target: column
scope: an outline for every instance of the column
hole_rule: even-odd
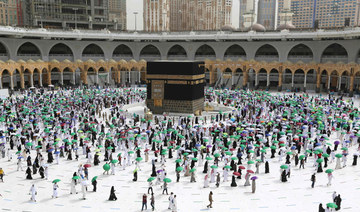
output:
[[[339,76],[338,79],[339,77],[338,84],[338,89],[336,90],[340,91],[341,87],[341,78],[343,77]]]
[[[60,84],[63,85],[63,72],[60,72]]]
[[[246,71],[244,72],[243,73],[243,87],[244,89],[247,85],[248,79],[248,72]]]
[[[307,72],[304,77],[304,87],[306,90],[307,78]]]
[[[319,93],[320,91],[321,79],[321,75],[322,74],[318,73],[316,75],[317,79],[316,77],[316,93]]]
[[[292,72],[292,79],[291,86],[293,89],[294,85],[294,74]]]
[[[281,72],[279,73],[278,84],[278,91],[281,91],[282,89],[283,77],[283,73]]]
[[[349,96],[352,97],[354,92],[353,93],[354,87],[354,80],[355,76],[351,76],[350,78],[349,87]]]
[[[270,83],[270,73],[267,73],[267,87],[269,87]]]
[[[99,75],[97,71],[96,74],[96,84],[99,84]]]
[[[76,84],[75,80],[76,81],[75,77],[76,71],[74,71],[72,75],[72,82],[74,86]]]
[[[42,83],[42,73],[43,72],[39,73],[39,86],[42,87],[43,86]]]
[[[107,84],[111,83],[110,82],[110,71],[108,71],[107,74]]]
[[[258,86],[258,73],[256,71],[255,76],[255,86]]]
[[[3,88],[2,76],[0,76],[0,89],[4,89]]]
[[[141,75],[141,71],[138,71],[138,82],[140,85]]]
[[[30,86],[33,87],[34,87],[33,77],[33,73],[30,73]]]
[[[20,74],[19,73],[20,79],[21,88],[24,89],[25,87],[25,83],[24,76],[25,78],[24,73]]]
[[[232,72],[232,85],[234,85],[234,74]]]
[[[130,85],[131,83],[131,71],[132,70],[128,71],[128,77],[129,75],[128,79]]]
[[[14,75],[10,75],[10,80],[11,90],[13,90],[14,89],[13,76]]]
[[[327,85],[328,89],[329,91],[330,89],[330,83],[331,77],[332,76],[328,75],[328,87]]]

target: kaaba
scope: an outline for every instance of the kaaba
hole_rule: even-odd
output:
[[[181,113],[200,114],[204,106],[204,89],[205,83],[204,62],[196,61],[152,61],[147,63],[147,72],[146,76],[147,84],[147,95],[146,106],[155,114],[160,114],[172,112],[173,113]]]

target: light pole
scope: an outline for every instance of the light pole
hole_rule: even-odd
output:
[[[138,12],[134,12],[133,14],[135,15],[135,31],[137,31],[137,16]]]
[[[77,29],[77,14],[78,8],[72,8],[75,13],[75,29]]]

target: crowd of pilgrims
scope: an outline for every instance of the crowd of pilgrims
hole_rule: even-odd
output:
[[[359,111],[352,100],[330,95],[284,94],[272,94],[262,91],[236,90],[221,90],[205,89],[206,103],[226,105],[229,110],[209,112],[200,117],[189,115],[180,116],[155,115],[153,119],[145,119],[144,115],[132,114],[123,109],[124,105],[145,101],[146,90],[119,88],[96,89],[78,88],[76,89],[38,92],[30,91],[0,101],[0,147],[1,157],[16,163],[18,172],[24,170],[22,163],[26,163],[26,179],[32,179],[38,172],[40,177],[48,179],[50,165],[59,163],[63,160],[77,160],[86,158],[86,164],[81,164],[72,177],[75,184],[89,179],[90,166],[103,166],[105,172],[97,174],[114,174],[129,167],[134,168],[133,182],[137,180],[141,166],[152,166],[151,173],[142,173],[141,176],[148,178],[149,188],[152,192],[153,180],[167,193],[169,178],[174,177],[178,183],[182,172],[191,182],[195,182],[200,174],[206,188],[211,182],[218,186],[222,182],[228,182],[235,188],[243,176],[245,186],[250,186],[255,193],[257,176],[260,166],[264,163],[265,173],[269,173],[269,159],[275,158],[284,164],[280,168],[280,181],[287,182],[292,167],[304,168],[305,163],[313,162],[317,173],[323,172],[323,168],[331,168],[329,163],[336,162],[335,169],[345,168],[351,146],[356,146],[352,153],[353,159],[352,165],[357,165],[360,139],[359,128]],[[175,160],[175,176],[168,176],[165,165],[166,159]],[[326,171],[331,186],[332,169]],[[109,199],[114,200],[116,197],[113,188]],[[97,181],[93,177],[92,182],[95,192]],[[59,188],[56,181],[53,189]]]

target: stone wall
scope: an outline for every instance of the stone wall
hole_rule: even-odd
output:
[[[154,100],[150,99],[147,99],[146,102],[147,107],[150,109],[153,114],[163,114],[164,112],[179,113],[193,114],[197,112],[198,111],[202,111],[204,107],[204,98],[194,100],[190,101],[174,100],[162,100],[162,107],[155,107],[154,104]]]

